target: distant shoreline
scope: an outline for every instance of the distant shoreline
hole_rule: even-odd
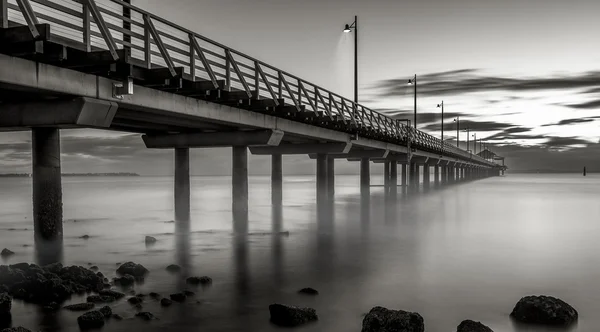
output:
[[[63,173],[62,176],[69,177],[113,177],[117,176],[130,177],[139,177],[140,175],[136,173],[122,172],[117,172],[115,173]],[[23,177],[31,177],[31,174],[25,173],[11,173],[7,174],[0,174],[0,177],[4,178]]]

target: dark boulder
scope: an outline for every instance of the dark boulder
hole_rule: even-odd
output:
[[[86,234],[80,237],[82,239],[86,239],[86,240],[90,238],[90,236]]]
[[[156,299],[160,298],[160,294],[159,294],[155,292],[150,292],[149,295],[151,298]]]
[[[134,308],[139,311],[140,311],[144,308],[143,307],[141,303],[138,303],[134,305]]]
[[[318,295],[319,293],[318,291],[312,288],[304,288],[298,291],[299,294],[312,295]]]
[[[186,299],[186,295],[182,293],[175,293],[170,295],[170,299],[176,302],[184,302]]]
[[[188,277],[185,281],[189,284],[196,285],[207,285],[212,284],[212,278],[211,278],[207,276],[204,276],[200,277]]]
[[[571,306],[560,299],[549,296],[527,296],[519,300],[510,315],[516,320],[520,322],[531,324],[562,326],[566,326],[570,325],[578,320],[578,312]]]
[[[101,308],[100,307],[99,311],[104,317],[105,319],[109,319],[112,315],[112,311],[110,307],[109,306],[105,306]]]
[[[154,315],[152,313],[148,312],[140,312],[135,315],[135,316],[140,318],[146,321],[149,321],[154,319]]]
[[[172,264],[166,267],[166,269],[167,271],[172,272],[177,272],[181,271],[181,267],[180,266],[175,264]]]
[[[139,304],[143,302],[142,298],[135,296],[133,297],[127,299],[127,300],[130,304],[134,305]]]
[[[0,315],[5,315],[10,313],[11,311],[12,304],[12,300],[10,296],[8,294],[4,293],[0,293]]]
[[[59,304],[55,302],[51,302],[43,307],[44,310],[48,312],[52,312],[60,310],[60,306]]]
[[[120,299],[126,296],[125,295],[124,293],[123,293],[111,290],[102,290],[98,292],[100,293],[99,294],[103,296],[108,296],[112,297],[116,299]]]
[[[115,278],[114,281],[116,284],[120,284],[122,286],[128,286],[132,285],[136,282],[136,278],[133,276],[129,274],[125,274],[125,275],[119,278]]]
[[[88,303],[81,303],[69,305],[62,307],[67,310],[74,311],[85,311],[93,309],[95,306],[95,304],[91,302],[86,302]]]
[[[172,306],[172,300],[166,298],[162,298],[160,302],[161,306],[166,307],[170,306],[171,304]]]
[[[14,252],[6,248],[5,248],[0,252],[0,256],[3,257],[7,257],[11,256],[15,254]]]
[[[128,274],[133,276],[136,277],[142,277],[146,275],[149,271],[143,266],[141,264],[137,264],[132,262],[127,262],[123,264],[117,269],[117,273],[124,275]]]
[[[158,241],[157,240],[157,239],[153,237],[149,236],[146,236],[145,239],[145,243],[148,244],[152,244]]]
[[[482,323],[469,320],[464,320],[459,324],[457,328],[457,332],[492,332],[494,331]]]
[[[92,295],[87,297],[86,301],[92,303],[106,303],[115,301],[115,298],[110,296],[94,295]]]
[[[95,272],[97,272],[99,270],[98,266],[94,266],[96,265],[92,266],[89,268],[89,269]],[[103,277],[102,275],[101,277]]]
[[[113,319],[121,321],[119,320],[123,320],[123,317],[121,315],[117,314],[113,314],[112,317]]]
[[[279,304],[273,304],[269,306],[271,322],[277,325],[291,327],[301,325],[309,322],[318,320],[318,317],[316,313],[315,309],[309,308],[302,308],[298,307]]]
[[[424,322],[422,317],[417,313],[410,312],[399,310],[392,310],[378,306],[371,309],[369,313],[364,318],[362,324],[362,332],[424,332]]]
[[[189,296],[193,296],[196,294],[192,291],[187,290],[183,291],[183,294],[189,297]]]
[[[18,327],[7,328],[0,330],[0,332],[32,332],[32,331],[27,329],[20,326]]]
[[[105,318],[103,314],[99,311],[90,311],[78,317],[77,321],[81,329],[88,329],[99,328],[105,325]]]

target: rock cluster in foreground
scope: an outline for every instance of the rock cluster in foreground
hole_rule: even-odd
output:
[[[459,324],[457,328],[457,332],[493,332],[493,330],[488,327],[480,322],[476,322],[472,320],[464,320]]]
[[[271,321],[272,322],[277,325],[291,327],[301,325],[309,322],[318,320],[318,317],[316,313],[315,309],[309,308],[302,308],[293,306],[278,304],[273,304],[269,306]]]
[[[519,300],[510,315],[516,320],[524,323],[561,326],[567,326],[576,322],[578,318],[578,312],[571,306],[560,299],[549,296],[527,296]]]
[[[369,313],[364,317],[362,325],[362,332],[424,332],[424,322],[422,317],[417,313],[400,310],[392,310],[378,306],[371,309]]]

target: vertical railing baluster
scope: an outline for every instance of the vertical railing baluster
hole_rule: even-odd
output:
[[[226,56],[225,73],[226,85],[226,89],[227,91],[231,91],[231,64],[230,57]],[[226,52],[227,55],[227,50],[225,50]]]
[[[144,59],[146,68],[150,69],[152,67],[151,58],[151,34],[148,26],[145,23],[144,28]]]
[[[91,19],[89,7],[87,4],[84,3],[82,4],[83,8],[83,42],[85,46],[87,52],[91,52]]]
[[[124,30],[128,32],[131,32],[131,23],[127,20],[132,18],[131,17],[131,10],[128,6],[123,6],[122,13],[124,18],[125,18],[122,25]],[[128,43],[131,44],[131,35],[130,35],[125,32],[123,34],[123,48],[127,53],[131,51],[131,47],[124,44]],[[131,4],[131,0],[124,0],[125,3],[130,4]]]
[[[190,33],[188,36],[189,42],[189,50],[190,54],[189,61],[190,70],[190,74],[192,81],[196,82],[196,67],[195,60],[196,62],[195,53],[195,49],[193,41],[194,37],[195,38],[193,34]]]
[[[301,107],[302,103],[302,93],[301,91],[302,87],[302,83],[300,79],[297,79],[298,89],[297,88],[298,98],[298,103]]]
[[[332,103],[332,97],[330,92],[329,94],[328,103],[328,107],[330,111],[330,114],[333,114]]]
[[[318,100],[317,89],[319,89],[315,86],[313,86],[314,92],[314,103],[316,111],[318,111]],[[324,104],[323,106],[325,106]]]
[[[7,0],[0,0],[0,28],[8,28],[8,4]]]
[[[254,96],[254,99],[258,100],[260,95],[259,76],[259,65],[258,61],[255,61],[254,64],[255,70],[254,81],[254,85],[256,92]],[[265,84],[267,84],[266,81]]]
[[[283,83],[281,77],[282,76],[281,71],[278,71],[278,97],[279,99],[283,99],[282,90],[282,85]]]

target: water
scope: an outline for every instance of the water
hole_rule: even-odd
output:
[[[511,322],[508,314],[523,295],[544,294],[560,297],[577,308],[581,316],[575,331],[595,331],[600,324],[600,269],[598,233],[600,226],[600,177],[573,175],[512,175],[456,185],[411,196],[399,196],[397,206],[385,208],[380,187],[373,187],[369,217],[361,212],[357,176],[337,176],[335,215],[325,218],[316,215],[314,177],[285,177],[283,219],[272,218],[269,177],[252,177],[250,181],[250,224],[247,238],[232,235],[230,177],[194,177],[192,183],[192,222],[188,231],[172,223],[172,177],[110,178],[63,178],[65,225],[64,264],[95,265],[112,277],[117,263],[131,260],[144,265],[152,271],[144,284],[135,287],[138,292],[158,292],[165,295],[188,288],[180,275],[167,273],[163,268],[172,263],[181,264],[189,275],[209,275],[215,280],[211,288],[193,289],[197,294],[193,300],[163,309],[154,301],[146,299],[143,310],[153,312],[161,320],[145,323],[134,318],[135,311],[125,300],[113,305],[113,311],[126,317],[123,322],[109,321],[106,331],[161,331],[165,329],[183,331],[275,331],[280,329],[269,323],[268,305],[275,302],[316,308],[321,321],[296,329],[300,331],[360,331],[363,315],[376,305],[419,312],[424,318],[427,331],[454,331],[462,319],[480,320],[496,331],[548,331],[544,328],[526,329]],[[30,179],[4,178],[0,180],[0,244],[18,253],[6,262],[35,261],[32,228]],[[75,313],[62,311],[54,315],[44,314],[35,306],[16,301],[13,305],[13,323],[36,330],[51,331],[78,331]],[[321,292],[317,297],[298,296],[296,290],[311,286]],[[159,241],[151,247],[144,244],[144,235],[154,235]],[[289,231],[289,235],[271,235],[273,231]],[[91,236],[89,240],[79,239],[85,233]]]

